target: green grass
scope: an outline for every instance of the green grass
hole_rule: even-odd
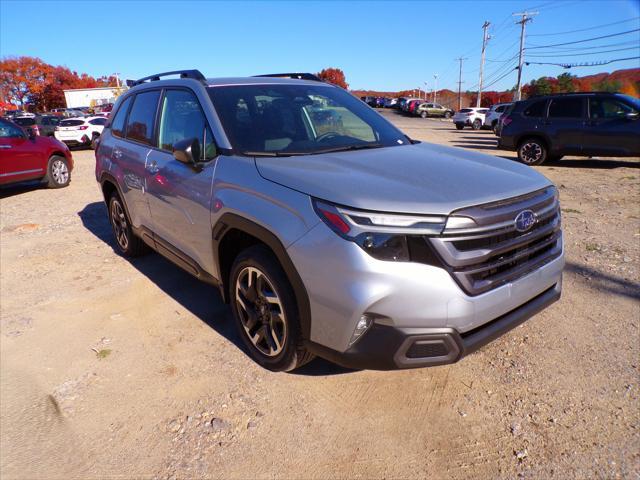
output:
[[[99,359],[103,359],[107,357],[111,354],[112,350],[110,349],[102,349],[97,351],[96,352],[96,357]]]
[[[585,246],[586,250],[591,252],[592,251],[598,251],[598,253],[601,249],[600,245],[596,243],[587,243]]]

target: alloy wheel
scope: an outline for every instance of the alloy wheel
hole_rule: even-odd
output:
[[[129,245],[128,230],[127,220],[122,206],[118,200],[114,199],[111,203],[111,208],[110,217],[115,236],[119,246],[124,251],[126,251]]]
[[[53,178],[56,184],[60,185],[64,185],[68,181],[69,177],[69,171],[67,166],[65,162],[61,160],[55,160],[52,164],[51,170]]]
[[[521,148],[521,157],[524,163],[530,164],[538,162],[542,158],[543,152],[542,147],[538,143],[534,142],[526,142]]]
[[[284,308],[274,286],[264,273],[255,267],[245,267],[238,275],[235,287],[235,299],[240,320],[247,336],[256,349],[266,356],[275,357],[283,351],[288,334]]]

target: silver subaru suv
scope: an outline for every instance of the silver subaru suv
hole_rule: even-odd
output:
[[[218,287],[224,301],[230,304],[239,334],[252,358],[266,369],[285,371],[301,366],[317,355],[349,368],[392,369],[453,363],[528,319],[560,298],[564,260],[558,192],[548,179],[529,167],[496,157],[412,140],[350,93],[307,74],[287,74],[240,78],[206,79],[198,70],[188,70],[155,75],[135,81],[117,102],[96,151],[96,177],[101,186],[119,253],[132,257],[153,249],[198,278]]]

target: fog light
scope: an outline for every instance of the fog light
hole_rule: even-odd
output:
[[[372,317],[366,314],[363,314],[358,321],[350,341],[349,346],[353,345],[369,328],[373,322]]]

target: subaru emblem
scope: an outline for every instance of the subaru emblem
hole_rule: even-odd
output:
[[[525,232],[529,230],[534,226],[537,221],[537,215],[533,211],[529,210],[524,210],[516,216],[514,221],[516,230],[520,232]]]

